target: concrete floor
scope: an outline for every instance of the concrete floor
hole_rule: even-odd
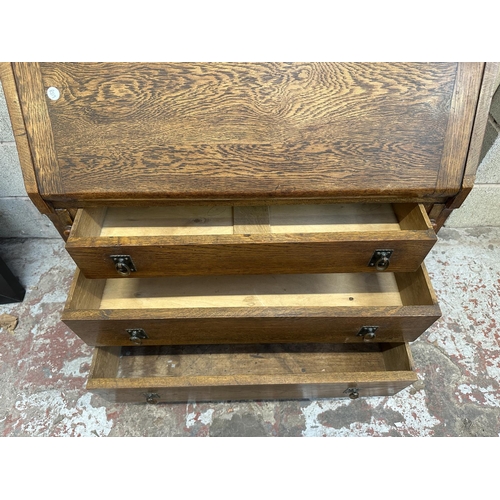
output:
[[[75,266],[65,250],[62,240],[47,239],[3,240],[0,244],[0,255],[26,288],[26,297],[22,303],[0,306],[0,313],[18,317],[19,323],[12,332],[7,328],[0,329],[0,436],[500,436],[500,328],[500,259],[500,228],[456,229],[444,228],[439,234],[440,239],[426,261],[444,316],[411,346],[419,382],[392,397],[303,401],[144,405],[112,404],[85,390],[85,381],[89,370],[92,350],[59,321]]]

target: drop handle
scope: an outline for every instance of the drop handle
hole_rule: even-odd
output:
[[[115,265],[115,269],[119,275],[124,277],[129,276],[132,272],[136,272],[136,268],[132,259],[130,255],[111,255],[110,257]]]
[[[144,394],[146,398],[146,403],[151,404],[157,404],[160,398],[159,394],[157,393],[147,393],[145,394]]]
[[[376,338],[376,332],[379,327],[377,326],[364,326],[358,331],[357,336],[363,337],[363,340],[368,341],[372,340]]]
[[[117,262],[115,266],[115,268],[118,273],[119,274],[123,276],[129,276],[131,272],[130,267],[124,262]]]
[[[359,398],[359,392],[357,388],[349,388],[344,391],[344,394],[347,394],[350,399],[354,400]]]
[[[381,271],[383,271],[387,269],[390,263],[389,257],[383,256],[376,262],[376,270]]]
[[[133,328],[131,329],[126,329],[126,331],[129,335],[129,340],[135,344],[137,345],[141,345],[142,344],[142,340],[147,339],[148,339],[148,337],[144,329],[140,328]]]
[[[369,267],[374,267],[378,271],[384,271],[388,268],[390,263],[390,259],[394,251],[390,249],[379,249],[374,252],[368,264]]]

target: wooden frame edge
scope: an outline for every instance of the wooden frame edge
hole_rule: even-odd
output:
[[[470,62],[458,62],[457,67],[457,72],[450,106],[450,110],[442,157],[436,181],[436,194],[446,189],[453,190],[457,193],[461,190],[463,174],[467,160],[470,143],[471,132],[473,128],[484,70],[484,63]]]
[[[13,131],[15,141],[20,162],[25,188],[29,197],[39,211],[43,214],[54,214],[53,210],[45,201],[41,196],[35,170],[31,151],[27,135],[26,128],[17,92],[17,88],[11,63],[3,62],[0,65],[0,77],[2,84]]]
[[[500,62],[490,62],[485,64],[478,103],[474,117],[474,120],[466,163],[460,192],[446,204],[446,208],[452,210],[461,206],[472,189],[479,164],[479,159],[487,123],[487,121],[493,95],[496,89],[495,85],[500,75]],[[452,211],[446,211],[441,218],[441,227],[447,218]]]
[[[0,62],[0,77],[12,126],[14,138],[21,168],[24,186],[28,196],[35,207],[41,214],[46,215],[63,238],[66,239],[68,232],[68,224],[53,207],[51,203],[46,201],[41,194],[39,181],[34,164],[33,153],[29,142],[28,135],[19,97],[16,81],[12,65],[10,62]]]

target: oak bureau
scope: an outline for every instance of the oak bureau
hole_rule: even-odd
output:
[[[356,397],[393,394],[416,381],[409,345],[442,315],[423,262],[448,215],[460,206],[472,188],[498,66],[494,63],[443,63],[2,63],[1,76],[28,194],[36,207],[54,223],[78,267],[61,320],[95,351],[87,388],[118,402],[177,402],[222,400]]]

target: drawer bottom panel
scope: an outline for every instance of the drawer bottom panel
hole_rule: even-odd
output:
[[[386,344],[283,344],[121,347],[100,347],[95,350],[87,389],[115,402],[160,403],[177,403],[210,401],[308,399],[393,395],[417,380],[409,348],[406,343]]]

